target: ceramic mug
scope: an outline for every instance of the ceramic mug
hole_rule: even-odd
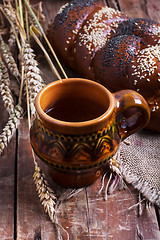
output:
[[[95,182],[101,175],[104,168],[107,164],[109,159],[115,154],[121,141],[130,135],[142,129],[149,122],[150,113],[147,102],[140,94],[132,90],[123,90],[113,94],[103,86],[96,82],[90,80],[77,78],[70,78],[56,81],[51,83],[43,88],[39,93],[35,101],[36,117],[32,124],[30,131],[30,135],[31,145],[37,156],[46,163],[49,167],[51,175],[54,181],[59,184],[66,187],[75,187],[77,188],[87,186]]]

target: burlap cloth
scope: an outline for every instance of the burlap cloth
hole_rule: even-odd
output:
[[[152,203],[160,207],[160,134],[142,130],[141,132],[134,134],[126,139],[125,141],[121,143],[118,151],[115,157],[119,156],[117,157],[120,164],[120,168],[122,177],[126,182],[131,184],[147,199]]]

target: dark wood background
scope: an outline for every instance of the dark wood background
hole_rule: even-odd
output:
[[[90,239],[103,240],[117,240],[121,239],[126,240],[156,240],[160,239],[159,222],[159,211],[156,207],[145,208],[141,216],[138,215],[138,206],[130,208],[137,203],[138,197],[138,192],[131,187],[121,191],[117,190],[104,201],[104,191],[99,195],[97,194],[101,184],[101,178],[96,183],[89,187],[84,189],[69,200],[62,202],[57,210],[57,219],[62,226],[69,234],[70,240],[86,240]],[[29,140],[29,135],[27,119],[24,115],[19,128],[11,142],[5,150],[0,158],[0,239],[3,240],[28,240],[32,239],[37,240],[48,240],[61,239],[60,235],[67,240],[66,234],[63,230],[52,224],[39,201],[32,175],[34,171],[34,167]],[[104,2],[109,6],[120,10],[130,17],[145,17],[160,21],[160,0],[109,0]],[[46,20],[45,29],[48,22],[53,19],[60,6],[68,1],[63,0],[43,0],[43,10],[46,16]],[[51,74],[46,61],[37,54],[40,60],[40,64],[42,72],[42,77],[48,82],[56,79]],[[7,121],[8,116],[3,106],[2,100],[0,97],[0,112],[1,114],[0,127],[1,132]],[[59,196],[66,191],[54,185],[56,194]],[[67,72],[70,77],[72,76],[72,71]]]

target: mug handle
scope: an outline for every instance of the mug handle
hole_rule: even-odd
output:
[[[116,117],[116,122],[118,126],[120,135],[122,140],[123,140],[127,137],[136,132],[139,131],[146,126],[150,118],[150,112],[149,107],[145,99],[138,93],[132,90],[122,90],[117,92],[113,93],[113,95],[116,101],[115,100],[116,107],[115,105]]]

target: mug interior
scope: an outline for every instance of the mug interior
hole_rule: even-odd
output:
[[[41,122],[43,122],[43,125],[52,130],[60,133],[67,134],[87,134],[96,131],[105,127],[107,123],[112,115],[115,106],[114,97],[105,87],[98,83],[90,80],[78,78],[71,78],[67,79],[58,80],[49,84],[42,89],[37,96],[35,103],[36,110],[38,115],[37,115]],[[75,98],[83,99],[82,101],[85,106],[87,101],[90,101],[97,106],[100,105],[102,110],[100,114],[88,119],[79,120],[79,118],[75,121],[71,119],[68,121],[61,119],[60,120],[54,117],[49,116],[46,111],[53,106],[61,99],[68,99],[68,97],[72,97],[72,103]],[[72,116],[76,115],[73,110]],[[80,116],[84,114],[80,112]],[[79,111],[78,105],[77,110]]]
[[[49,85],[41,95],[40,100],[40,105],[42,110],[46,113],[52,117],[62,121],[73,122],[77,122],[88,121],[99,117],[105,113],[109,109],[111,99],[107,91],[100,85],[94,82],[88,80],[84,81],[76,79],[72,79],[68,80],[64,79],[65,80],[60,80],[55,82],[51,85]]]

